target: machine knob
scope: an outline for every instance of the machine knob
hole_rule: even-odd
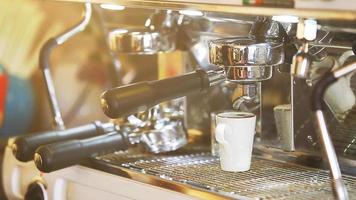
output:
[[[34,181],[36,182],[32,182],[28,187],[25,195],[24,200],[48,200],[48,195],[46,190],[46,186],[40,181]]]
[[[311,41],[315,40],[317,36],[318,26],[317,21],[313,19],[300,19],[298,23],[297,28],[296,37],[300,40]]]

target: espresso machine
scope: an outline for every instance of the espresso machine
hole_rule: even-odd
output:
[[[85,12],[80,23],[62,34],[48,41],[41,51],[40,63],[47,89],[55,130],[11,139],[6,150],[3,171],[3,181],[8,198],[13,199],[105,199],[300,199],[356,199],[355,143],[356,134],[354,117],[356,84],[353,73],[356,68],[356,4],[342,0],[324,1],[217,1],[197,0],[165,1],[127,0],[108,1],[102,0],[83,1],[67,0],[84,4]],[[131,73],[121,76],[120,66],[116,66],[119,84],[105,91],[99,99],[104,113],[111,119],[106,122],[96,122],[73,128],[65,128],[55,94],[48,59],[52,48],[61,44],[85,28],[92,17],[93,9],[100,16],[108,46],[108,51],[114,63],[125,64],[123,58],[132,56],[148,59],[148,55],[160,55],[175,51],[180,51],[178,56],[151,71],[141,66],[135,73],[144,75],[135,82],[126,81]],[[210,113],[231,110],[253,112],[257,117],[252,163],[250,171],[236,173],[221,171],[219,164],[219,156],[211,152]],[[124,9],[130,10],[125,14],[143,13],[144,23],[129,27],[105,21]],[[151,73],[155,74],[153,80],[144,79]]]

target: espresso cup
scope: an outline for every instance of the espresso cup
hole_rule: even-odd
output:
[[[234,112],[234,110],[218,110],[220,111],[215,111],[210,113],[210,120],[211,124],[210,128],[211,136],[211,155],[214,156],[219,156],[219,144],[216,140],[215,134],[216,132],[215,130],[217,125],[216,120],[216,118],[217,114],[225,112]]]
[[[219,144],[216,140],[215,136],[216,122],[216,115],[219,113],[217,112],[214,112],[210,113],[210,121],[211,125],[210,123],[211,139],[211,155],[214,156],[219,156]]]
[[[221,169],[225,171],[238,172],[247,171],[250,169],[252,153],[254,136],[255,132],[256,116],[252,113],[244,112],[230,111],[226,112],[220,113],[216,115],[216,122],[215,137],[219,145],[219,149],[220,161]]]

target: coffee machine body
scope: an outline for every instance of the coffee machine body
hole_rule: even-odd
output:
[[[294,199],[298,198],[315,199],[351,199],[356,197],[356,173],[355,169],[356,137],[354,116],[356,81],[352,71],[355,65],[356,17],[354,3],[349,2],[349,7],[344,7],[343,0],[327,1],[265,1],[261,2],[239,1],[149,1],[143,0],[114,1],[127,7],[123,10],[117,11],[112,1],[96,0],[91,3],[98,14],[113,62],[120,63],[118,73],[118,86],[108,90],[100,97],[103,110],[111,119],[110,123],[115,128],[109,130],[122,134],[128,147],[129,151],[102,151],[91,154],[79,165],[46,174],[35,171],[33,161],[29,163],[33,176],[48,184],[47,193],[54,198],[60,193],[69,199],[92,198],[102,195],[112,198],[145,199],[125,186],[130,185],[143,191],[155,191],[153,198],[193,199],[198,198],[231,199]],[[211,138],[213,134],[214,114],[227,110],[253,112],[257,118],[251,169],[245,172],[231,173],[220,170],[218,153],[211,153]],[[133,147],[139,146],[145,142],[159,147],[157,151]],[[180,142],[172,148],[166,148],[172,138]],[[13,185],[6,188],[8,194],[14,196]],[[30,178],[26,177],[23,185],[28,185]],[[97,148],[101,150],[103,142],[98,142]],[[7,166],[6,171],[19,172]],[[6,153],[11,157],[11,144]],[[123,190],[116,190],[117,185],[123,186]],[[36,164],[42,160],[38,153]],[[14,178],[7,176],[9,182]]]

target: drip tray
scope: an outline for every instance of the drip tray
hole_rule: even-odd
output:
[[[246,172],[239,172],[237,173],[221,171],[219,164],[219,159],[206,153],[171,156],[132,155],[117,153],[95,158],[103,164],[107,163],[113,166],[117,166],[142,173],[142,177],[146,174],[156,176],[159,178],[199,188],[207,192],[212,192],[221,194],[229,198],[234,197],[239,198],[242,196],[255,199],[333,199],[328,172],[323,170],[304,167],[292,164],[268,160],[257,157],[253,158],[251,169]],[[356,199],[356,177],[344,176],[344,180],[348,188],[350,199]]]

